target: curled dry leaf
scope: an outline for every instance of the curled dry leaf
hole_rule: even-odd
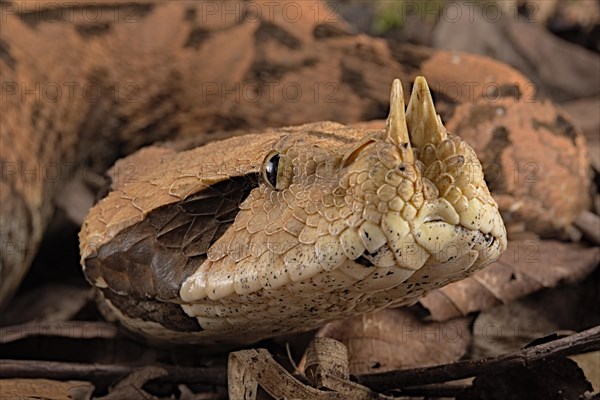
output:
[[[352,374],[363,374],[451,363],[461,358],[466,352],[471,339],[470,319],[462,318],[444,322],[423,322],[404,309],[387,309],[328,324],[318,332],[317,336],[331,337],[347,345],[350,370]]]
[[[228,365],[228,394],[230,400],[257,400],[259,386],[273,398],[280,399],[313,400],[391,400],[391,398],[374,392],[368,388],[346,379],[348,375],[347,366],[344,360],[338,358],[345,352],[331,351],[327,348],[333,343],[322,343],[316,346],[310,345],[318,354],[313,360],[314,381],[312,383],[323,387],[316,388],[299,381],[281,366],[266,349],[256,349],[243,350],[230,353]],[[333,371],[330,367],[336,365],[342,369],[330,375]],[[335,343],[332,347],[338,347]]]
[[[586,276],[597,267],[600,257],[600,247],[591,247],[576,243],[567,243],[551,240],[510,241],[507,251],[500,257],[499,261],[492,264],[470,277],[431,292],[419,301],[428,310],[433,320],[442,321],[459,316],[464,316],[471,312],[488,309],[496,305],[510,302],[540,289],[553,287],[562,282],[575,282]]]

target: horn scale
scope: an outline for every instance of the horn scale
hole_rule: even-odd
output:
[[[424,77],[418,76],[415,81],[406,112],[406,121],[412,144],[419,148],[428,143],[436,145],[447,138],[446,130],[436,112],[430,90]]]
[[[404,97],[401,83],[398,78],[393,81],[390,97],[390,110],[386,125],[387,140],[399,146],[402,145],[408,149],[415,145],[418,149],[427,143],[436,145],[447,138],[447,132],[436,112],[428,85],[424,77],[418,76],[415,81],[407,109],[405,110]]]

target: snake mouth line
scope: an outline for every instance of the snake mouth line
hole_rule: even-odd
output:
[[[500,246],[499,239],[489,232],[484,232],[480,230],[472,230],[460,225],[456,225],[455,230],[458,235],[463,237],[463,246],[455,245],[453,243],[434,250],[430,249],[426,250],[427,252],[426,259],[433,257],[439,262],[447,262],[461,257],[473,250],[480,252],[493,251]],[[385,243],[374,251],[365,250],[361,255],[352,261],[366,268],[377,267],[381,268],[400,267],[399,263],[390,261],[390,258],[394,251],[391,247],[389,243]],[[432,220],[427,223],[437,223],[444,222],[442,220]],[[470,267],[464,266],[467,270]],[[427,260],[423,260],[423,265]]]

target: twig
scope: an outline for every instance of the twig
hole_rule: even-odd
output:
[[[419,386],[400,389],[397,394],[395,390],[391,393],[395,396],[433,397],[441,397],[445,398],[450,397],[455,397],[461,394],[465,393],[465,391],[471,388],[471,385],[465,384],[433,384],[435,385]]]
[[[436,383],[446,382],[493,372],[498,372],[516,366],[528,367],[529,365],[549,359],[584,353],[600,349],[600,326],[595,327],[568,337],[526,348],[509,354],[477,360],[470,360],[431,367],[392,371],[384,373],[361,375],[355,377],[359,384],[381,391],[387,391],[398,388]]]
[[[18,325],[14,325],[0,328],[0,344],[8,343],[34,336],[53,336],[77,339],[113,339],[117,336],[118,330],[116,325],[104,322],[82,321],[62,321],[58,322],[32,322]]]
[[[134,366],[103,364],[90,364],[34,360],[0,360],[0,378],[44,378],[57,380],[114,381],[134,371],[140,367]],[[165,365],[159,366],[167,371],[169,375],[156,379],[161,382],[194,383],[225,386],[227,382],[227,372],[224,367],[202,368],[181,367]]]

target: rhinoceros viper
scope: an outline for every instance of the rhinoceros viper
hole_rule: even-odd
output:
[[[437,213],[433,220],[419,219],[429,204],[456,184],[451,200],[470,206],[472,199],[487,191],[479,163],[466,143],[454,136],[447,137],[420,80],[407,130],[402,129],[400,106],[391,109],[388,129],[377,132],[328,123],[260,132],[251,129],[326,120],[345,123],[384,117],[388,109],[389,85],[396,76],[407,83],[420,74],[427,76],[447,127],[460,133],[491,163],[502,171],[520,160],[544,162],[538,149],[526,144],[510,127],[528,125],[540,133],[535,140],[557,157],[530,182],[502,176],[490,183],[504,217],[540,232],[563,230],[586,204],[582,197],[563,194],[584,191],[589,183],[582,140],[568,118],[550,103],[530,96],[531,84],[514,70],[485,58],[401,45],[353,34],[322,3],[293,3],[299,10],[297,22],[262,2],[234,3],[233,10],[223,3],[79,3],[47,6],[3,2],[3,33],[0,39],[3,99],[2,128],[2,263],[0,293],[5,300],[14,291],[31,261],[52,208],[52,198],[62,185],[83,169],[104,170],[118,157],[161,139],[201,135],[237,128],[256,133],[176,155],[162,150],[141,151],[128,159],[135,167],[135,183],[120,185],[92,211],[81,233],[84,270],[129,327],[167,339],[244,341],[321,324],[330,319],[407,301],[424,291],[462,276],[449,266],[449,275],[439,280],[427,267],[452,260],[427,261],[432,254],[417,237],[436,224],[454,226],[453,238],[462,244],[468,235],[478,247],[492,236],[496,251],[502,248],[500,234],[469,236],[470,227],[459,224],[453,212]],[[301,200],[309,210],[286,221],[282,202],[301,178],[313,186],[335,171],[336,179],[355,166],[363,171],[338,182],[343,191],[377,182],[387,189],[368,188],[343,209],[344,226],[327,210],[341,206],[342,193],[309,190]],[[392,266],[392,244],[385,234],[384,213],[396,213],[397,225],[409,224],[415,249],[427,249],[414,262]],[[408,136],[422,123],[435,128],[431,145]],[[223,245],[227,239],[248,243],[250,230],[237,229],[244,222],[254,234],[255,252]],[[236,268],[251,256],[258,256],[250,275],[235,280]],[[465,71],[469,71],[469,92],[443,91],[448,84],[465,81]],[[465,166],[471,169],[467,190],[451,175]],[[285,270],[281,255],[296,251],[295,269]],[[265,234],[289,233],[295,240],[267,241]],[[392,199],[388,186],[414,185]],[[491,261],[495,253],[474,257],[472,248],[459,256]],[[383,185],[384,167],[401,176]],[[484,196],[487,215],[496,209],[490,196]],[[329,234],[340,240],[317,243],[317,239]],[[444,175],[448,181],[441,192],[436,180]],[[248,217],[260,207],[264,219]],[[487,233],[502,224],[495,218]],[[273,266],[273,275],[258,273]],[[308,245],[315,254],[311,259],[305,251]],[[451,209],[436,203],[432,210]],[[423,173],[435,185],[424,184]],[[416,220],[422,224],[418,232],[413,230]],[[213,230],[201,236],[203,225]],[[151,191],[157,184],[167,192]],[[196,221],[178,220],[184,214]],[[244,302],[229,302],[236,295]],[[157,245],[170,251],[155,252]],[[479,132],[471,141],[469,131]],[[212,274],[203,273],[210,263]],[[390,232],[409,232],[395,227]],[[380,278],[391,271],[392,279]]]

